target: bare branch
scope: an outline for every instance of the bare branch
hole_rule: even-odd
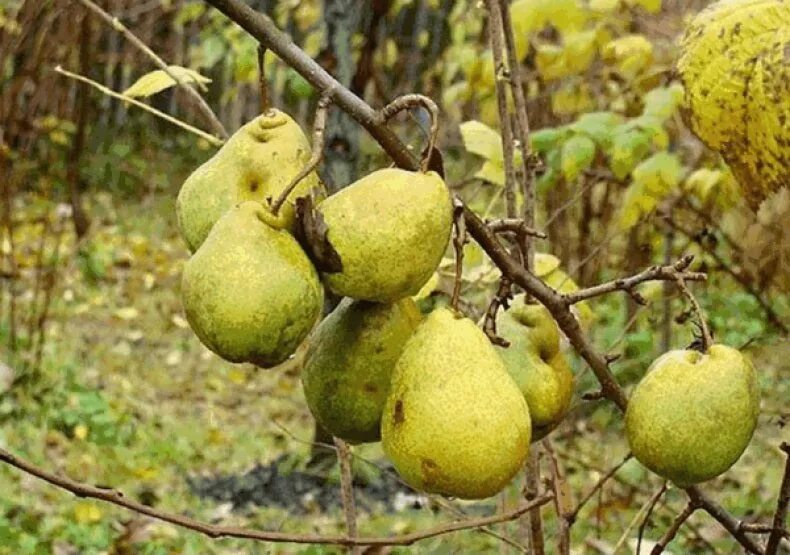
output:
[[[641,547],[645,529],[649,522],[654,509],[656,505],[667,489],[667,483],[665,480],[660,488],[651,498],[647,510],[638,530],[638,535],[636,555],[641,555]]]
[[[575,522],[578,515],[581,510],[585,505],[606,483],[610,479],[614,476],[621,467],[634,456],[630,453],[629,453],[617,464],[604,474],[592,488],[579,502],[574,509],[567,514],[566,519],[571,523]]]
[[[617,291],[624,291],[631,295],[639,305],[647,303],[634,288],[643,282],[661,280],[675,281],[679,279],[691,281],[704,281],[707,276],[703,273],[686,271],[693,260],[692,254],[683,257],[672,265],[656,266],[647,269],[633,276],[618,279],[574,292],[566,294],[563,297],[566,303],[570,305],[592,298]]]
[[[265,57],[267,49],[263,44],[259,44],[257,50],[258,79],[259,87],[259,110],[262,115],[268,112],[271,106],[268,83],[265,70]]]
[[[357,527],[357,516],[353,490],[353,479],[350,448],[346,442],[334,436],[333,441],[337,448],[338,460],[340,468],[341,488],[341,496],[348,537],[355,538],[358,536]],[[354,553],[359,552],[355,548]]]
[[[407,94],[399,97],[394,100],[381,109],[379,113],[381,120],[385,123],[402,111],[418,106],[425,108],[429,112],[431,119],[431,123],[429,135],[429,139],[425,154],[420,166],[421,171],[427,171],[434,150],[438,135],[439,125],[439,115],[440,111],[437,104],[429,97],[419,94]]]
[[[79,0],[81,4],[98,16],[127,39],[133,45],[146,55],[180,87],[190,95],[196,103],[204,117],[222,139],[227,139],[229,135],[224,127],[200,93],[169,69],[167,63],[126,27],[115,17],[105,11],[91,0]]]
[[[775,512],[772,524],[773,529],[770,534],[767,543],[765,551],[766,555],[776,555],[782,536],[787,536],[786,522],[790,500],[790,443],[783,442],[780,447],[787,457],[784,472],[777,503],[777,508]]]
[[[502,219],[499,219],[487,221],[486,223],[493,233],[513,233],[517,235],[525,235],[546,239],[547,238],[547,234],[528,226],[523,219],[513,218],[506,218]]]
[[[560,555],[569,555],[570,551],[570,529],[573,523],[569,520],[568,516],[572,510],[570,506],[571,501],[567,483],[558,459],[552,447],[550,440],[544,439],[542,443],[549,456],[551,473],[552,473],[551,481],[554,493],[554,502],[558,516],[557,551]]]
[[[704,510],[717,521],[749,552],[758,555],[763,553],[762,549],[750,538],[746,534],[740,527],[740,522],[731,515],[722,507],[709,498],[696,486],[691,486],[685,490],[691,501],[699,508]]]
[[[666,547],[674,538],[681,527],[691,515],[699,506],[691,500],[684,508],[682,512],[677,516],[670,527],[653,548],[651,551],[651,555],[658,555],[663,552]]]
[[[199,129],[136,99],[117,92],[99,83],[81,75],[65,70],[61,66],[57,66],[53,69],[58,73],[65,76],[90,85],[106,95],[132,104],[149,112],[189,132],[199,136],[216,146],[221,146],[224,141],[204,131]]]
[[[496,322],[497,314],[500,307],[507,308],[509,303],[513,296],[512,291],[512,286],[509,280],[504,277],[500,279],[498,290],[490,302],[486,312],[483,324],[483,331],[492,343],[501,347],[510,347],[510,342],[498,335],[497,331]]]
[[[294,534],[271,531],[263,531],[230,526],[220,526],[206,523],[181,515],[162,511],[128,498],[118,490],[92,486],[50,473],[0,448],[0,461],[10,465],[51,484],[68,491],[79,497],[101,500],[132,510],[138,513],[201,533],[212,538],[229,537],[267,542],[284,542],[304,544],[324,544],[350,546],[375,546],[410,545],[421,540],[449,533],[515,520],[535,507],[543,505],[551,500],[551,495],[545,495],[510,511],[487,517],[457,521],[414,533],[394,536],[352,538],[348,536],[328,536],[312,534]]]

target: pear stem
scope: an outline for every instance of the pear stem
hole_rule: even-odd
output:
[[[263,114],[267,113],[271,107],[268,83],[265,70],[265,56],[268,49],[260,42],[257,49],[258,80],[259,84],[259,103],[260,113]]]
[[[688,287],[683,277],[677,277],[676,281],[677,285],[681,292],[687,299],[690,302],[699,322],[700,332],[701,330],[702,352],[707,353],[710,347],[713,343],[712,337],[703,311],[697,300]]]
[[[320,163],[323,158],[324,145],[325,141],[325,132],[328,109],[332,101],[329,95],[325,94],[319,99],[314,118],[312,145],[312,155],[306,166],[295,176],[291,182],[271,205],[271,212],[276,216],[282,206],[298,184],[314,170]]]
[[[437,138],[439,126],[439,109],[436,103],[429,97],[419,94],[407,94],[399,97],[392,101],[379,111],[379,116],[383,124],[387,122],[398,113],[416,106],[420,106],[424,108],[429,112],[431,119],[431,123],[427,147],[423,158],[420,164],[420,168],[424,173],[428,169]]]

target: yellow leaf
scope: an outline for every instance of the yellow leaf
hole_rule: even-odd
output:
[[[439,276],[437,272],[434,272],[432,276],[429,279],[416,294],[412,296],[412,300],[419,301],[428,297],[435,290],[439,283]]]
[[[73,432],[74,437],[80,440],[84,440],[87,438],[89,431],[88,427],[84,424],[79,424],[74,427]]]
[[[101,520],[103,514],[101,510],[94,502],[88,501],[81,501],[76,504],[74,508],[74,516],[76,521],[81,524],[92,524]]]
[[[588,87],[585,83],[580,83],[575,85],[571,84],[556,91],[552,94],[552,110],[555,115],[571,115],[591,110],[595,105],[594,100],[591,95]]]
[[[560,266],[560,261],[556,256],[546,253],[535,253],[534,263],[535,267],[535,274],[539,277],[545,277]]]
[[[616,11],[620,4],[620,0],[590,0],[588,5],[591,10],[600,13],[610,13]]]
[[[132,320],[138,317],[139,313],[137,309],[133,307],[126,307],[118,309],[113,313],[119,319],[127,321]]]
[[[136,97],[148,97],[160,92],[177,84],[175,80],[163,70],[159,69],[151,72],[142,76],[128,88],[124,92],[125,96]],[[211,79],[203,76],[198,72],[188,68],[173,65],[168,67],[169,72],[182,82],[187,83],[196,83],[200,85],[204,85],[211,82]]]
[[[602,56],[605,61],[616,66],[621,74],[630,79],[634,77],[652,64],[653,56],[653,46],[645,36],[637,34],[632,34],[621,37],[612,41],[605,45],[602,52]]]
[[[478,121],[473,120],[465,122],[460,125],[461,136],[465,147],[468,152],[481,156],[486,159],[497,161],[501,163],[504,159],[500,134],[488,126]]]
[[[172,323],[177,327],[181,329],[188,329],[189,327],[187,320],[178,314],[174,314],[171,318]]]
[[[498,162],[487,160],[483,165],[475,174],[475,177],[484,181],[500,186],[504,186],[505,181],[504,164],[503,162]]]
[[[662,4],[662,0],[625,0],[626,4],[632,7],[636,6],[640,6],[650,13],[657,13],[661,11]]]
[[[228,372],[228,379],[233,383],[239,385],[245,384],[247,380],[247,376],[243,369],[236,367],[232,367]]]

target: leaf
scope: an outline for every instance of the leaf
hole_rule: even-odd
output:
[[[565,137],[567,130],[563,127],[557,128],[546,128],[530,133],[530,141],[532,150],[538,153],[545,153],[556,146]]]
[[[132,97],[148,97],[176,85],[178,83],[162,69],[150,72],[144,75],[124,91],[124,95]],[[195,83],[200,85],[204,85],[211,82],[210,79],[191,69],[173,65],[168,67],[168,71],[183,83]]]
[[[92,524],[101,520],[103,514],[100,508],[93,501],[79,501],[74,507],[74,517],[76,521],[81,524]]]
[[[596,29],[566,34],[563,38],[563,45],[559,46],[552,43],[541,43],[536,45],[536,54],[535,61],[537,69],[543,78],[548,81],[582,73],[588,68],[594,59],[597,52],[596,43],[597,33]]]
[[[618,226],[622,229],[627,229],[633,226],[641,219],[654,210],[658,203],[677,187],[680,182],[683,171],[681,163],[676,155],[666,152],[659,152],[639,164],[633,171],[633,182],[626,191],[618,219]]]
[[[653,116],[665,120],[669,119],[674,113],[683,100],[683,87],[678,83],[674,83],[666,87],[659,87],[651,90],[644,95],[644,104],[643,115]]]
[[[640,6],[650,13],[660,13],[662,5],[662,0],[625,0],[626,4],[631,7]]]
[[[473,120],[465,122],[460,125],[460,130],[463,142],[465,147],[468,152],[478,155],[488,160],[496,161],[503,163],[504,159],[501,140],[501,136],[498,132],[481,122]]]
[[[646,134],[638,130],[621,127],[616,131],[613,137],[611,146],[609,150],[609,166],[616,178],[620,179],[624,179],[650,151],[650,139]]]
[[[535,274],[539,277],[544,277],[559,267],[561,261],[556,256],[546,253],[540,253],[536,252],[534,256],[534,268]]]
[[[584,134],[591,138],[602,148],[608,148],[611,142],[611,138],[616,126],[622,123],[623,118],[619,115],[612,112],[604,111],[600,112],[593,112],[581,115],[569,128],[576,132]]]
[[[651,64],[653,59],[653,48],[652,44],[644,35],[636,34],[621,37],[612,41],[605,45],[602,51],[602,57],[606,63],[615,65],[621,74],[630,80]]]
[[[552,94],[552,110],[555,115],[572,115],[587,111],[594,107],[595,103],[592,97],[588,86],[583,82],[569,84],[559,89]]]
[[[562,172],[567,181],[573,181],[585,170],[590,167],[595,157],[596,147],[592,139],[584,135],[575,135],[563,144],[561,158],[561,166]]]
[[[113,314],[118,318],[122,320],[128,321],[137,318],[139,314],[138,310],[134,307],[126,307],[118,309]]]
[[[543,174],[536,179],[536,189],[539,194],[544,194],[557,183],[562,174],[560,165],[561,157],[561,148],[555,148],[547,153],[544,159],[544,163],[545,169]]]
[[[499,186],[504,186],[505,182],[505,172],[503,163],[487,160],[475,174],[475,177],[482,180]]]

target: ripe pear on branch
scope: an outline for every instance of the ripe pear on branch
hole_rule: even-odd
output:
[[[422,317],[411,297],[391,304],[374,303],[346,298],[321,323],[309,339],[309,345],[301,375],[306,400],[311,412],[321,426],[333,435],[351,443],[378,441],[380,437],[380,422],[385,400],[389,391],[392,372],[404,346]]]
[[[634,391],[626,413],[626,433],[631,450],[636,458],[649,469],[683,487],[714,478],[727,470],[738,460],[750,441],[757,423],[759,408],[759,391],[754,369],[750,361],[736,349],[723,345],[713,344],[706,354],[692,349],[670,351],[656,359]]]
[[[249,362],[265,367],[276,365],[287,359],[305,338],[321,314],[323,302],[323,289],[314,267],[291,234],[269,224],[276,219],[262,206],[254,201],[246,201],[228,211],[214,226],[205,241],[185,265],[182,280],[182,302],[190,325],[203,344],[223,358],[232,362]]]
[[[373,172],[321,202],[316,209],[327,229],[326,238],[338,257],[341,270],[324,272],[324,280],[328,288],[335,294],[369,301],[390,302],[416,294],[430,278],[436,269],[447,246],[452,226],[452,209],[449,191],[441,177],[435,172],[416,172],[392,168]]]
[[[531,431],[529,413],[523,396],[485,334],[471,321],[446,308],[438,308],[426,317],[406,344],[393,372],[391,387],[384,409],[381,432],[383,448],[404,480],[418,490],[470,499],[490,497],[503,489],[523,466],[528,453]]]
[[[498,351],[528,404],[533,430],[533,441],[543,438],[564,418],[571,404],[574,378],[566,357],[560,350],[560,333],[551,315],[542,304],[526,304],[523,294],[516,297],[507,311],[500,312],[497,317],[497,333],[510,343],[509,347],[497,347]]]
[[[216,154],[192,173],[181,187],[176,205],[179,228],[191,251],[195,251],[202,243],[217,220],[227,211],[240,202],[254,200],[265,206],[274,201],[308,163],[311,157],[310,145],[307,138],[297,123],[285,113],[275,109],[271,109],[243,126],[224,144]],[[314,190],[322,191],[322,186],[315,172],[310,172],[298,185],[290,195],[291,199],[303,196]],[[279,209],[277,226],[290,230],[294,227],[295,213],[293,203],[288,201]]]

